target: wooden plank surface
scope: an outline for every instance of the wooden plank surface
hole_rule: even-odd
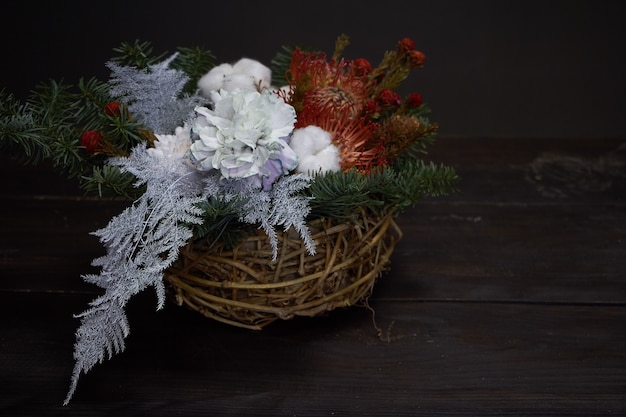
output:
[[[380,279],[370,300],[371,310],[360,306],[331,312],[325,316],[276,323],[259,332],[228,327],[171,304],[157,313],[154,294],[145,291],[128,305],[131,330],[126,351],[83,375],[70,406],[61,405],[71,378],[74,332],[79,321],[71,316],[84,310],[98,289],[82,282],[79,275],[91,271],[90,261],[104,251],[90,234],[123,208],[124,203],[81,198],[75,186],[55,175],[48,167],[26,168],[7,160],[0,168],[6,178],[14,178],[2,191],[0,286],[0,414],[10,416],[184,415],[339,416],[531,415],[596,416],[626,415],[626,259],[626,186],[623,143],[615,140],[466,140],[441,138],[430,152],[431,159],[455,166],[462,178],[461,192],[447,197],[426,200],[398,217],[404,236],[394,252],[390,271]]]
[[[325,317],[278,323],[256,333],[207,321],[190,312],[170,306],[159,312],[153,311],[154,297],[144,294],[130,304],[131,330],[127,351],[84,376],[72,404],[61,407],[72,364],[69,347],[73,340],[71,315],[89,300],[84,294],[13,294],[13,303],[2,303],[3,331],[3,410],[9,415],[281,415],[373,415],[377,416],[420,415],[608,415],[622,411],[625,385],[623,364],[626,339],[620,327],[624,322],[624,306],[615,307],[395,301],[373,303],[378,325],[383,326],[388,340],[378,339],[368,310],[358,308],[335,312]]]

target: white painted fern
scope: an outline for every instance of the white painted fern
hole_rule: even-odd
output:
[[[310,185],[311,177],[301,174],[280,177],[270,191],[263,191],[248,181],[225,180],[216,173],[202,173],[185,162],[185,157],[173,158],[154,157],[144,145],[138,145],[128,158],[115,158],[110,161],[122,170],[134,174],[138,179],[136,186],[146,185],[146,191],[136,202],[110,221],[106,227],[95,232],[106,249],[106,254],[91,263],[101,268],[101,273],[82,276],[84,280],[104,288],[105,293],[92,301],[89,308],[79,316],[81,323],[77,331],[74,352],[75,366],[65,404],[69,403],[74,393],[80,376],[100,363],[125,349],[125,340],[130,330],[124,307],[132,296],[151,286],[155,288],[158,300],[157,310],[162,308],[165,302],[163,273],[178,257],[180,248],[187,244],[193,233],[188,225],[202,223],[202,213],[197,204],[210,196],[230,201],[237,200],[239,221],[259,225],[267,234],[273,249],[273,259],[277,259],[278,247],[275,228],[280,227],[286,230],[292,227],[299,232],[310,254],[315,253],[314,242],[305,222],[310,211],[308,198],[297,193]]]
[[[180,247],[184,246],[193,235],[187,224],[201,222],[201,213],[196,204],[204,198],[197,186],[190,178],[196,173],[192,171],[184,172],[180,168],[184,164],[170,164],[171,169],[165,169],[169,164],[160,164],[148,154],[145,147],[136,147],[131,157],[114,160],[122,168],[138,176],[138,185],[146,184],[146,193],[132,205],[111,220],[106,227],[95,232],[107,250],[105,255],[93,261],[93,265],[101,267],[100,274],[83,276],[84,280],[104,288],[105,292],[90,303],[89,309],[79,315],[81,324],[77,331],[74,352],[75,364],[69,391],[64,404],[69,403],[81,374],[89,371],[95,365],[125,349],[124,339],[129,335],[129,324],[124,309],[130,298],[150,286],[155,288],[158,299],[157,309],[163,308],[165,293],[163,281],[163,271],[177,259]]]
[[[272,189],[267,192],[259,192],[258,187],[251,186],[244,182],[232,181],[233,189],[228,189],[225,199],[238,199],[243,202],[239,209],[239,220],[251,224],[257,224],[266,232],[273,251],[273,260],[277,260],[278,250],[278,244],[276,232],[277,226],[286,231],[291,228],[298,232],[308,251],[311,255],[315,254],[315,246],[305,220],[310,212],[309,199],[297,193],[309,186],[312,178],[304,174],[294,174],[281,177],[274,183]]]
[[[172,132],[186,121],[195,106],[207,101],[197,94],[191,95],[182,94],[183,89],[189,78],[183,71],[170,68],[171,62],[178,56],[174,53],[170,58],[143,69],[119,65],[111,61],[106,64],[111,71],[109,83],[111,87],[110,94],[128,105],[129,112],[142,121],[143,125],[152,131],[157,133]]]

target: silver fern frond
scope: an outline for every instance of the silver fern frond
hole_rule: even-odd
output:
[[[155,288],[158,300],[157,310],[162,308],[165,302],[165,292],[162,273],[178,258],[179,249],[187,243],[193,234],[189,224],[202,223],[201,211],[196,205],[205,198],[187,178],[194,175],[193,171],[183,174],[177,169],[164,169],[146,152],[145,147],[138,146],[129,158],[121,158],[114,161],[124,170],[128,170],[139,176],[138,184],[147,183],[146,192],[132,205],[111,220],[106,227],[95,232],[106,249],[106,254],[94,260],[92,264],[101,267],[101,273],[83,276],[86,282],[93,283],[105,289],[105,293],[91,302],[89,309],[77,316],[82,322],[77,331],[74,353],[75,364],[69,391],[65,400],[67,405],[75,390],[79,377],[105,358],[124,350],[124,339],[129,335],[129,325],[124,309],[130,298],[150,286]]]

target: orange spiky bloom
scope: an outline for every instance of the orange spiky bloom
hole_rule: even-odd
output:
[[[291,63],[287,75],[287,79],[292,91],[290,104],[299,112],[308,101],[317,101],[324,106],[329,106],[341,111],[345,108],[350,108],[354,114],[360,112],[364,102],[370,94],[368,77],[361,61],[356,65],[344,59],[327,61],[325,54],[306,52],[296,49],[292,55]]]
[[[309,102],[298,115],[297,127],[302,127],[314,125],[330,133],[333,143],[338,147],[341,160],[341,166],[344,171],[354,167],[363,171],[369,171],[373,165],[383,163],[380,159],[380,150],[370,149],[367,145],[378,128],[377,124],[369,121],[364,117],[355,117],[349,107],[337,112],[337,107],[329,106],[318,106],[319,102]]]
[[[355,167],[368,171],[373,163],[379,163],[379,153],[372,149],[364,148],[377,128],[377,124],[369,121],[363,115],[366,104],[371,94],[371,84],[367,76],[366,66],[363,61],[348,61],[343,59],[327,61],[325,54],[308,53],[296,50],[293,54],[288,76],[291,91],[290,102],[297,110],[296,128],[315,125],[330,133],[334,144],[339,148],[342,169],[346,170]]]

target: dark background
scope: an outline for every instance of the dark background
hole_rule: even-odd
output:
[[[492,1],[488,0],[382,1],[372,3],[360,1],[267,1],[263,2],[223,1],[131,1],[111,0],[98,2],[88,1],[6,2],[0,32],[4,43],[0,73],[3,87],[22,98],[40,81],[51,78],[74,82],[81,76],[97,76],[105,80],[108,74],[104,64],[113,54],[112,48],[136,38],[153,42],[156,52],[173,52],[177,46],[201,45],[211,50],[220,62],[233,61],[244,55],[268,63],[282,45],[300,44],[331,52],[336,38],[342,32],[353,40],[344,55],[349,58],[365,57],[377,64],[385,50],[393,49],[401,37],[411,37],[427,57],[426,66],[412,75],[401,92],[419,91],[432,109],[431,119],[440,125],[439,135],[444,137],[545,138],[626,138],[626,127],[623,122],[625,87],[626,54],[623,44],[625,18],[620,2],[598,1]]]

